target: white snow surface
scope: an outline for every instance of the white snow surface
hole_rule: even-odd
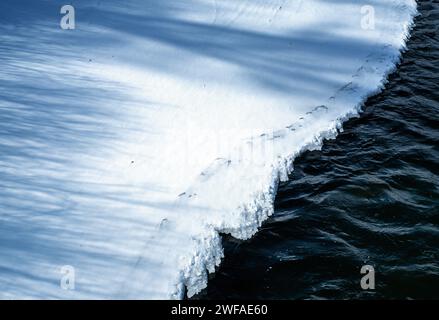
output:
[[[221,233],[229,234],[241,239],[249,239],[272,213],[278,181],[288,179],[294,158],[302,151],[319,148],[324,138],[334,138],[345,120],[358,114],[365,99],[382,88],[387,75],[397,64],[416,11],[414,0],[305,0],[301,0],[70,1],[76,10],[76,30],[61,30],[60,3],[55,1],[5,1],[0,3],[0,299],[41,299],[178,299],[193,295],[206,287],[208,272],[214,272],[223,257]],[[365,30],[362,26],[364,4],[375,8],[375,30]],[[74,266],[74,290],[62,289],[62,266]]]

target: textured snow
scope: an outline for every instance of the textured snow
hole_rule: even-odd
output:
[[[0,8],[0,298],[51,298],[55,299],[102,298],[143,299],[182,298],[186,291],[191,296],[206,287],[208,272],[214,272],[223,257],[220,233],[228,233],[240,239],[249,239],[272,212],[278,181],[288,179],[294,158],[304,150],[320,148],[323,139],[334,138],[345,120],[358,114],[365,99],[380,90],[397,63],[416,10],[414,0],[349,1],[343,0],[299,0],[71,1],[76,10],[76,30],[60,30],[60,3],[53,1],[19,1],[5,0]],[[60,285],[62,267],[68,265],[75,268],[75,290],[64,290]],[[363,5],[375,7],[375,30],[363,30],[361,23]]]

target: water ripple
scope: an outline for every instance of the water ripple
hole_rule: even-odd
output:
[[[368,101],[361,117],[347,122],[344,126],[344,132],[335,140],[327,141],[321,151],[307,152],[295,161],[295,169],[289,182],[280,186],[276,202],[276,214],[251,241],[243,242],[230,238],[225,239],[225,260],[205,291],[195,298],[230,298],[313,299],[439,298],[439,63],[439,2],[426,0],[418,2],[420,14],[398,71],[391,76],[385,90]],[[377,275],[376,291],[363,291],[360,287],[360,267],[365,264],[374,265]]]

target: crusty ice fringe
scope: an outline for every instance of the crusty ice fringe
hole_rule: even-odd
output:
[[[396,70],[401,60],[402,53],[406,51],[409,38],[414,25],[414,17],[418,15],[416,0],[415,5],[414,9],[411,13],[411,22],[406,24],[400,48],[398,53],[391,62],[392,66],[385,74],[381,83],[375,91],[373,91],[351,110],[337,120],[337,122],[329,129],[316,135],[311,143],[306,144],[301,150],[282,159],[272,168],[271,179],[271,184],[264,190],[259,190],[256,194],[255,198],[249,203],[243,203],[237,212],[239,219],[243,223],[238,227],[225,227],[217,228],[212,226],[205,232],[203,237],[197,240],[196,249],[193,256],[180,272],[180,281],[175,285],[175,289],[169,298],[174,299],[183,299],[187,290],[187,297],[191,297],[207,287],[208,278],[208,274],[215,272],[215,268],[219,266],[224,255],[220,234],[231,234],[233,237],[244,240],[251,238],[258,230],[264,221],[274,213],[274,202],[276,195],[279,182],[288,180],[288,176],[293,170],[293,163],[296,157],[306,151],[319,149],[320,150],[325,139],[333,139],[341,132],[343,123],[348,120],[361,114],[365,101],[370,97],[380,93],[384,88],[387,82],[388,76]]]

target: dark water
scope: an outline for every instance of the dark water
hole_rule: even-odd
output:
[[[300,299],[439,298],[439,1],[419,1],[420,15],[416,20],[416,25],[398,71],[392,75],[383,93],[368,100],[362,117],[351,120],[344,125],[345,131],[335,140],[326,142],[322,151],[307,152],[297,159],[290,181],[281,185],[275,205],[275,216],[265,223],[261,231],[250,241],[243,242],[229,238],[225,239],[225,258],[220,268],[210,281],[207,289],[196,297],[203,299],[225,298]],[[372,291],[363,291],[360,286],[360,269],[367,263],[375,268],[376,289]]]

